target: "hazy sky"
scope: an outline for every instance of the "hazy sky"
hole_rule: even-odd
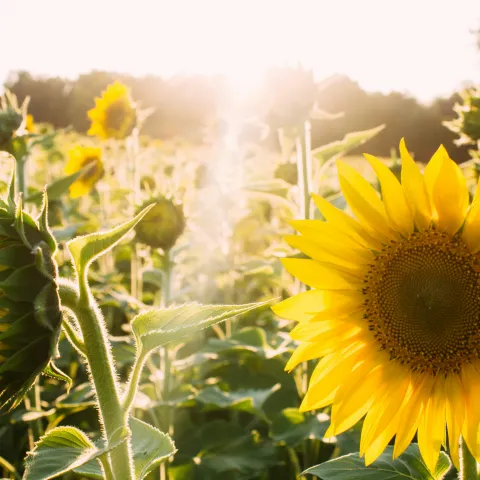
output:
[[[249,88],[267,66],[301,63],[304,67],[313,68],[319,78],[336,73],[345,73],[369,90],[397,90],[409,92],[424,100],[452,92],[464,82],[480,82],[480,52],[476,49],[473,29],[480,27],[480,0],[177,0],[0,0],[0,29],[2,41],[0,60],[0,80],[4,79],[9,71],[23,69],[35,73],[60,75],[73,77],[82,72],[97,69],[143,74],[148,73],[168,75],[178,72],[211,73],[227,73],[240,89]]]

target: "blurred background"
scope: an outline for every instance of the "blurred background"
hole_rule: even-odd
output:
[[[467,149],[453,146],[454,135],[442,126],[442,121],[454,118],[453,108],[461,89],[480,81],[480,56],[478,33],[480,26],[480,3],[475,0],[460,0],[454,5],[450,2],[404,0],[400,2],[338,0],[334,2],[314,0],[282,1],[195,1],[139,0],[135,2],[101,1],[24,0],[2,3],[2,34],[8,47],[3,49],[0,65],[0,79],[22,100],[27,94],[32,97],[29,110],[37,122],[48,122],[58,128],[71,125],[80,133],[88,129],[86,111],[91,107],[92,99],[115,78],[132,87],[133,96],[142,106],[156,109],[143,127],[143,134],[162,139],[178,137],[199,142],[212,121],[237,115],[257,117],[272,126],[274,120],[268,116],[273,97],[278,111],[286,101],[290,110],[309,103],[313,96],[322,110],[345,113],[342,119],[313,122],[313,147],[342,137],[345,133],[387,124],[386,130],[369,144],[371,154],[387,155],[403,135],[418,159],[426,159],[443,142],[457,162],[468,159]]]

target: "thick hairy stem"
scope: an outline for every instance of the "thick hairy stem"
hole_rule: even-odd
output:
[[[110,344],[105,326],[99,309],[89,291],[85,278],[81,278],[78,301],[75,300],[74,292],[65,285],[61,286],[60,293],[63,305],[73,311],[78,321],[84,341],[86,357],[98,403],[100,421],[104,428],[103,433],[104,439],[107,443],[109,439],[119,428],[128,428],[128,420],[124,414],[121,406],[116,378],[117,376],[112,357]],[[112,451],[110,455],[112,470],[116,479],[134,480],[133,462],[130,442],[126,441]]]
[[[477,463],[475,459],[468,448],[468,447],[462,437],[460,443],[460,465],[459,480],[478,480]]]

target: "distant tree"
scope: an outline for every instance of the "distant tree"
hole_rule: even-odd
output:
[[[384,123],[388,127],[368,144],[368,152],[382,156],[389,156],[391,147],[398,147],[400,138],[405,137],[409,148],[419,160],[427,160],[442,142],[457,162],[469,159],[467,149],[453,145],[455,135],[442,125],[442,121],[454,118],[453,105],[458,99],[458,95],[435,100],[431,105],[420,104],[416,99],[397,92],[386,95],[379,93],[367,93],[355,82],[344,76],[335,77],[319,90],[308,72],[297,68],[282,68],[270,71],[266,76],[263,88],[245,107],[245,114],[263,118],[272,128],[271,140],[275,138],[275,129],[282,122],[289,122],[308,113],[314,100],[322,110],[333,113],[344,112],[343,117],[333,120],[314,120],[312,124],[313,146],[317,146],[342,138],[346,133],[371,128]],[[21,100],[27,95],[31,96],[30,111],[37,121],[49,122],[58,127],[73,126],[78,132],[86,132],[89,126],[87,111],[94,106],[94,98],[100,95],[108,84],[117,79],[131,87],[133,96],[141,108],[154,108],[142,131],[154,138],[182,137],[190,141],[201,141],[206,124],[214,124],[228,109],[230,102],[225,78],[219,76],[177,75],[167,79],[151,75],[138,78],[128,75],[102,71],[93,71],[80,75],[74,82],[60,78],[34,77],[27,72],[19,72],[10,76],[6,84]]]

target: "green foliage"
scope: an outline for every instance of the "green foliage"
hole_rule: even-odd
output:
[[[193,304],[159,310],[150,310],[137,316],[132,322],[132,328],[138,346],[143,353],[147,354],[153,350],[172,342],[177,342],[184,339],[196,331],[209,327],[236,315],[242,314],[254,309],[267,305],[270,301],[244,305],[197,305]]]
[[[127,431],[119,431],[108,447],[99,449],[95,446],[81,430],[73,427],[59,427],[51,430],[37,442],[34,449],[28,454],[25,473],[23,478],[26,480],[45,480],[56,478],[81,466],[88,462],[93,461],[97,462],[97,459],[116,447],[121,443],[127,440]]]
[[[310,468],[303,473],[308,473],[324,480],[356,480],[360,479],[383,480],[400,480],[404,479],[419,480],[442,480],[451,468],[451,463],[447,455],[443,452],[440,453],[440,457],[435,470],[433,474],[428,470],[421,457],[418,445],[412,443],[401,457],[392,461],[393,447],[388,447],[375,463],[367,467],[357,453],[348,455],[334,459],[317,466]]]

